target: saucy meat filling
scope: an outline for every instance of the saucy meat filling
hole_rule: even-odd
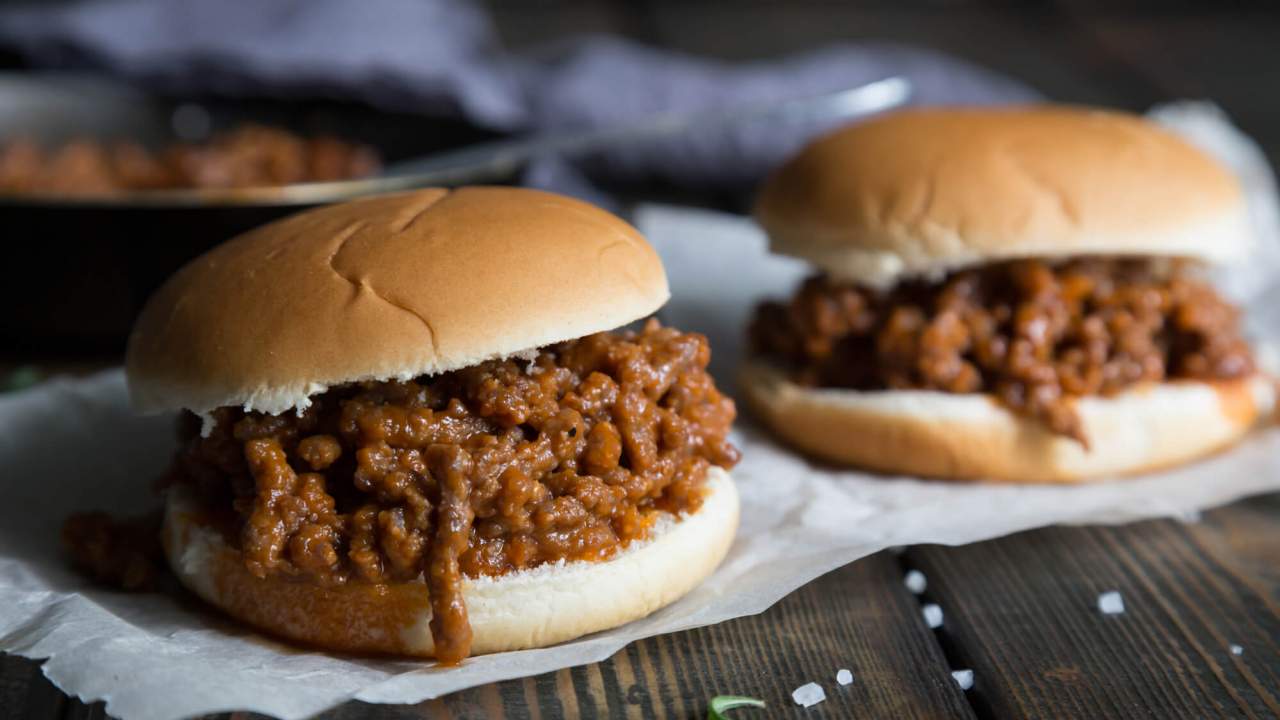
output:
[[[139,517],[122,519],[100,512],[74,514],[63,524],[62,541],[75,567],[99,583],[126,590],[139,591],[156,589],[165,575],[165,561],[159,538],[163,515],[157,511]]]
[[[767,302],[758,307],[749,333],[753,350],[783,367],[795,382],[808,386],[860,389],[926,389],[957,393],[991,393],[1015,412],[1043,421],[1053,432],[1087,443],[1071,400],[1081,396],[1114,394],[1142,381],[1235,379],[1253,372],[1252,354],[1239,329],[1239,311],[1180,263],[1122,259],[1082,258],[1058,264],[1035,259],[1002,262],[952,274],[939,282],[910,281],[887,291],[876,291],[820,275],[807,279],[789,302]]]
[[[660,512],[692,512],[700,506],[709,465],[733,466],[739,454],[726,438],[736,411],[705,370],[711,353],[704,337],[665,328],[652,319],[640,332],[600,333],[540,350],[532,360],[499,360],[410,382],[371,382],[343,386],[314,397],[306,411],[273,416],[227,408],[217,409],[212,434],[201,438],[195,417],[189,419],[170,480],[197,487],[211,508],[225,508],[248,570],[261,577],[284,576],[321,584],[400,582],[425,577],[433,611],[431,626],[438,660],[456,663],[469,653],[471,634],[460,586],[464,577],[494,576],[559,560],[603,560],[644,536]]]
[[[330,136],[304,137],[279,129],[256,125],[246,125],[215,135],[204,143],[175,143],[154,151],[130,141],[109,142],[86,138],[74,139],[56,148],[46,148],[31,140],[16,139],[0,145],[0,193],[46,193],[73,196],[108,195],[131,191],[190,188],[241,188],[360,178],[377,173],[381,164],[376,150]]]

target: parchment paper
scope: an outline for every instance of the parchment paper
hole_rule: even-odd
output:
[[[633,640],[760,612],[794,589],[829,570],[889,546],[928,543],[963,544],[1049,524],[1116,523],[1158,516],[1183,516],[1251,494],[1280,489],[1280,429],[1266,429],[1229,453],[1172,472],[1082,487],[980,486],[877,477],[813,465],[783,450],[744,422],[735,434],[745,459],[734,472],[743,500],[741,531],[722,568],[689,596],[646,619],[558,647],[472,658],[459,668],[438,670],[429,663],[345,657],[291,649],[239,628],[194,603],[160,595],[130,595],[91,589],[66,568],[58,549],[58,527],[71,510],[99,508],[130,514],[150,505],[147,484],[163,467],[172,449],[170,418],[136,418],[126,406],[122,373],[111,371],[85,380],[54,382],[0,401],[0,650],[47,660],[43,671],[57,686],[86,700],[106,699],[108,712],[128,719],[163,719],[233,709],[253,710],[289,718],[304,717],[350,699],[390,703],[415,702],[467,687],[602,660]],[[667,321],[711,336],[716,376],[730,387],[745,318],[756,297],[786,294],[805,269],[797,263],[766,256],[763,239],[749,221],[711,213],[652,206],[639,209],[635,220],[663,252],[676,299],[662,312]],[[1249,180],[1264,205],[1275,201],[1268,172],[1258,153],[1207,107],[1183,107],[1168,114],[1209,138]],[[1236,289],[1251,301],[1256,328],[1265,339],[1280,336],[1267,281],[1277,270],[1274,264]]]

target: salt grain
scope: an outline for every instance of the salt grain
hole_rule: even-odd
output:
[[[836,675],[836,679],[839,685],[846,686],[853,682],[853,676],[850,670],[846,669],[839,669]]]
[[[934,629],[940,628],[943,624],[943,611],[939,605],[930,603],[923,606],[922,611],[923,616],[929,628]]]
[[[810,682],[795,689],[792,693],[792,697],[795,703],[807,708],[822,702],[826,699],[825,692],[821,685],[814,682]]]
[[[1109,591],[1099,595],[1097,601],[1097,607],[1103,614],[1112,615],[1121,614],[1125,612],[1125,608],[1123,600],[1119,592],[1115,591]]]
[[[907,589],[915,595],[919,595],[925,592],[927,585],[927,578],[920,570],[911,570],[904,576],[904,583]]]
[[[1237,656],[1242,655],[1244,649],[1241,645],[1237,644],[1231,644],[1229,647],[1231,653]]]
[[[970,669],[964,669],[960,670],[952,671],[952,676],[956,683],[962,690],[967,691],[973,687],[974,679],[974,672]]]

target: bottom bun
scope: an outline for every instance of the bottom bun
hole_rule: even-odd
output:
[[[828,461],[889,473],[959,480],[986,480],[1010,482],[1069,483],[1140,472],[1179,464],[1221,449],[1240,439],[1260,418],[1271,413],[1276,392],[1272,382],[1261,374],[1238,380],[1209,382],[1179,381],[1142,386],[1111,397],[1083,397],[1075,403],[1090,447],[1053,433],[1037,421],[1013,414],[988,395],[907,390],[873,391],[804,388],[791,382],[776,368],[755,360],[744,367],[739,385],[750,410],[776,434],[799,450]]]
[[[728,473],[714,465],[707,475],[707,496],[698,512],[678,518],[669,515],[658,521],[649,540],[632,544],[626,551],[607,561],[550,564],[496,578],[465,580],[463,592],[473,632],[472,654],[542,647],[637,620],[683,596],[710,574],[722,560],[736,532],[739,509],[738,493]],[[200,520],[204,517],[191,493],[178,486],[169,492],[163,540],[168,560],[181,582],[206,601],[234,617],[268,633],[329,650],[433,657],[427,586],[422,581],[382,585],[354,584],[329,588],[282,578],[260,579],[250,574],[239,554],[220,533]]]

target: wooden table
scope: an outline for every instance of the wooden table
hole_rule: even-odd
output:
[[[1163,520],[1118,527],[1044,529],[959,548],[925,546],[873,556],[821,577],[761,615],[634,643],[606,662],[473,689],[415,706],[386,707],[352,703],[321,716],[325,718],[416,718],[705,717],[708,698],[721,694],[748,694],[768,701],[767,711],[737,710],[730,717],[1005,718],[1280,718],[1280,493],[1206,512],[1198,522]],[[104,710],[65,697],[43,678],[36,662],[5,656],[0,661],[0,714],[17,718],[98,718]],[[810,681],[822,683],[828,700],[807,710],[791,702],[791,690]],[[1095,606],[1099,593],[1119,590],[1126,606],[1124,615],[1102,615]],[[922,597],[909,593],[902,580],[909,569],[922,570],[929,586]],[[921,614],[922,603],[936,603],[945,613],[942,629],[930,631]],[[974,670],[974,689],[963,693],[950,674],[961,667]],[[841,688],[833,678],[840,667],[852,670],[854,682]]]
[[[769,702],[768,711],[735,710],[730,717],[1057,718],[1280,718],[1280,494],[1205,513],[1201,522],[1155,521],[1114,528],[1048,528],[961,548],[923,547],[869,557],[815,581],[759,616],[634,643],[604,663],[470,690],[408,708],[348,704],[324,718],[705,717],[707,699],[718,694],[751,694]],[[1272,4],[1067,0],[1018,3],[971,0],[911,4],[894,2],[615,0],[608,2],[488,0],[504,42],[519,47],[578,32],[617,32],[651,43],[731,59],[767,57],[835,41],[873,38],[931,46],[1020,77],[1056,99],[1141,109],[1167,98],[1212,96],[1261,144],[1274,162],[1280,159],[1280,61],[1275,52],[1280,20]],[[0,716],[17,718],[102,717],[103,708],[66,698],[42,678],[36,662],[0,656]],[[811,680],[824,684],[828,700],[806,711],[790,702],[791,690]],[[1105,617],[1095,607],[1099,592],[1119,590],[1128,611]],[[908,593],[901,580],[910,568],[925,572],[929,587],[922,598]],[[921,615],[922,602],[941,606],[946,621],[940,631],[929,630]],[[974,689],[963,693],[950,674],[961,667],[975,671]],[[833,678],[840,667],[853,671],[853,684],[839,688]]]

